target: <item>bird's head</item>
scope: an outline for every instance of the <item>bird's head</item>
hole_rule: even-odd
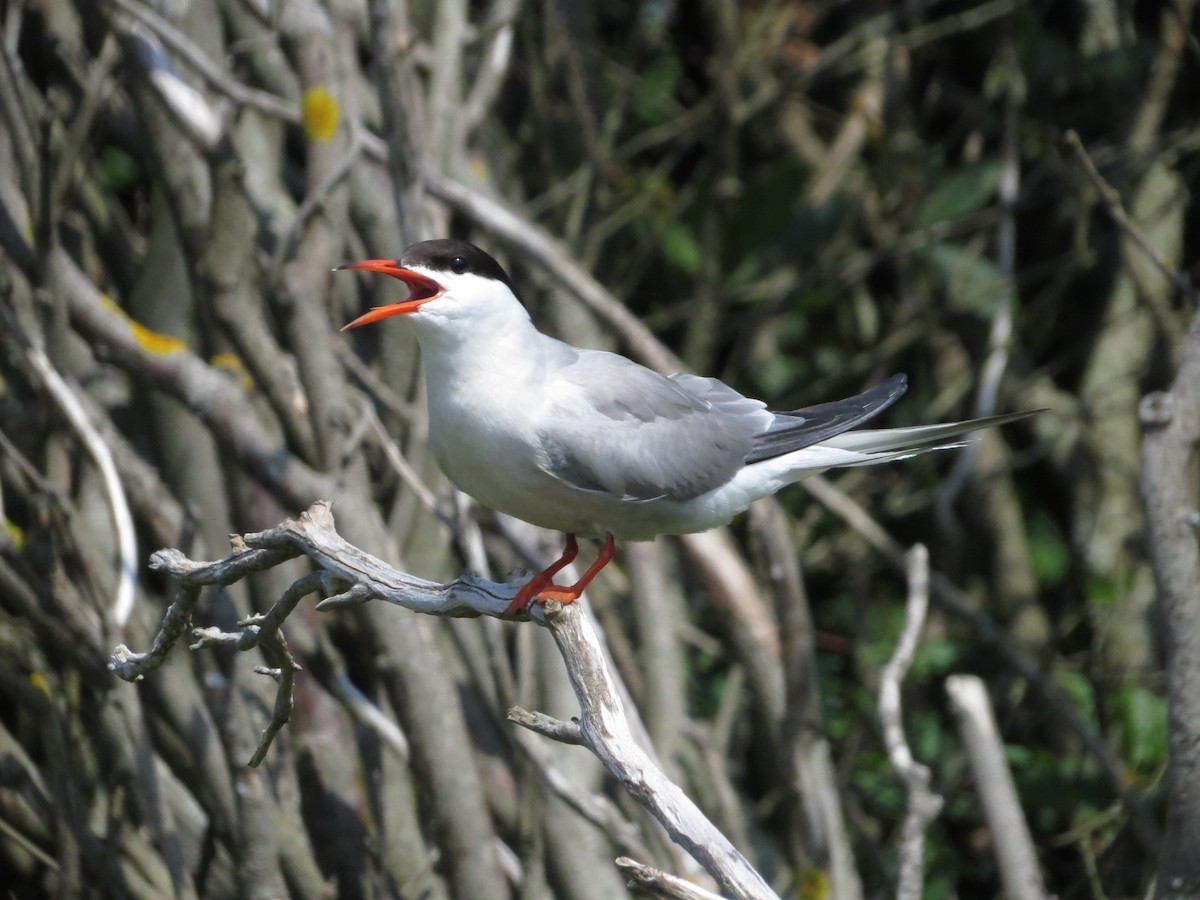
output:
[[[492,257],[474,245],[464,241],[444,239],[420,242],[406,249],[399,259],[370,259],[341,265],[338,269],[352,269],[383,273],[403,281],[409,289],[409,296],[405,300],[374,308],[343,327],[344,330],[375,322],[394,315],[413,314],[413,320],[434,326],[461,326],[468,323],[478,326],[505,316],[527,316],[506,273]]]

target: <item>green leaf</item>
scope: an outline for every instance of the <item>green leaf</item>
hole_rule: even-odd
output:
[[[1002,168],[1000,161],[985,160],[950,173],[940,180],[915,213],[912,225],[918,228],[925,228],[941,222],[960,219],[986,206],[994,196],[1001,178]]]
[[[678,268],[691,276],[699,272],[701,264],[701,248],[691,229],[682,223],[677,222],[668,226],[662,236],[662,250],[667,259]]]
[[[993,262],[985,256],[971,248],[948,243],[938,243],[927,248],[920,254],[943,283],[952,308],[958,311],[977,314],[990,319],[998,303],[1010,303],[1014,300],[1011,283],[1002,276]]]
[[[1166,699],[1139,685],[1123,687],[1117,697],[1116,705],[1119,712],[1124,754],[1126,760],[1131,767],[1141,772],[1152,773],[1166,763],[1168,732]]]
[[[963,654],[963,648],[960,642],[946,638],[930,638],[923,641],[918,647],[912,664],[911,677],[915,680],[945,675],[951,672],[958,666]]]
[[[1055,587],[1063,581],[1070,564],[1070,554],[1068,546],[1057,526],[1043,510],[1037,510],[1029,523],[1029,538],[1030,560],[1033,574],[1038,584],[1044,587]]]
[[[132,185],[139,177],[140,171],[137,161],[129,154],[116,146],[107,146],[100,152],[98,178],[103,186],[114,191],[123,191]]]
[[[1005,758],[1011,768],[1015,770],[1029,767],[1034,761],[1034,754],[1031,749],[1022,745],[1012,744],[1004,744],[1004,750]]]
[[[639,119],[644,125],[653,125],[660,124],[670,119],[675,113],[675,94],[683,75],[683,65],[679,58],[673,55],[666,55],[654,60],[641,72],[636,97],[636,112]]]
[[[1090,723],[1097,724],[1097,711],[1095,690],[1090,680],[1081,673],[1060,667],[1054,671],[1054,677],[1067,692],[1074,702],[1081,716]]]

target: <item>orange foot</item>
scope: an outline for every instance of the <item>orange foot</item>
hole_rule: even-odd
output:
[[[514,599],[502,614],[507,618],[525,610],[534,603],[544,603],[553,599],[567,605],[577,599],[600,570],[611,561],[615,553],[615,541],[611,532],[606,532],[597,559],[577,582],[569,587],[552,584],[554,575],[575,559],[579,552],[575,534],[568,534],[565,548],[559,559],[537,574],[519,590]]]

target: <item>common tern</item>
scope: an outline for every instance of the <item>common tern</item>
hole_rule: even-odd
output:
[[[403,314],[419,342],[427,384],[430,446],[437,463],[455,485],[485,506],[568,536],[562,556],[522,586],[504,614],[525,611],[531,602],[574,601],[615,553],[615,539],[648,540],[658,535],[699,532],[727,523],[754,502],[814,473],[833,468],[871,465],[961,445],[964,434],[1024,417],[1023,413],[926,426],[850,431],[892,405],[907,389],[906,375],[898,374],[854,397],[776,413],[716,379],[682,373],[665,376],[612,352],[575,347],[537,331],[506,272],[491,256],[468,242],[442,239],[415,243],[397,259],[368,259],[337,267],[388,274],[408,286],[408,299],[374,308],[345,326],[344,330]],[[556,586],[552,578],[576,557],[576,533],[604,535],[598,558],[574,585]]]

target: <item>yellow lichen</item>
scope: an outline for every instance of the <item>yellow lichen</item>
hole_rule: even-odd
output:
[[[44,674],[40,672],[36,671],[31,673],[28,678],[30,685],[48,698],[52,696],[50,686]]]
[[[8,539],[15,551],[20,552],[24,549],[25,543],[25,537],[23,529],[15,523],[5,517],[4,522],[4,528]]]
[[[153,331],[135,320],[110,298],[105,294],[101,294],[102,307],[109,311],[116,313],[126,320],[129,324],[134,338],[139,345],[148,352],[157,355],[165,355],[186,349],[186,343],[178,338]]]
[[[305,91],[302,100],[302,123],[306,133],[312,141],[330,141],[337,131],[340,114],[340,108],[338,102],[329,90],[323,86],[316,86]]]
[[[230,352],[222,352],[210,358],[210,365],[218,369],[229,372],[236,377],[244,390],[249,391],[253,389],[254,383],[251,375],[237,354]]]

